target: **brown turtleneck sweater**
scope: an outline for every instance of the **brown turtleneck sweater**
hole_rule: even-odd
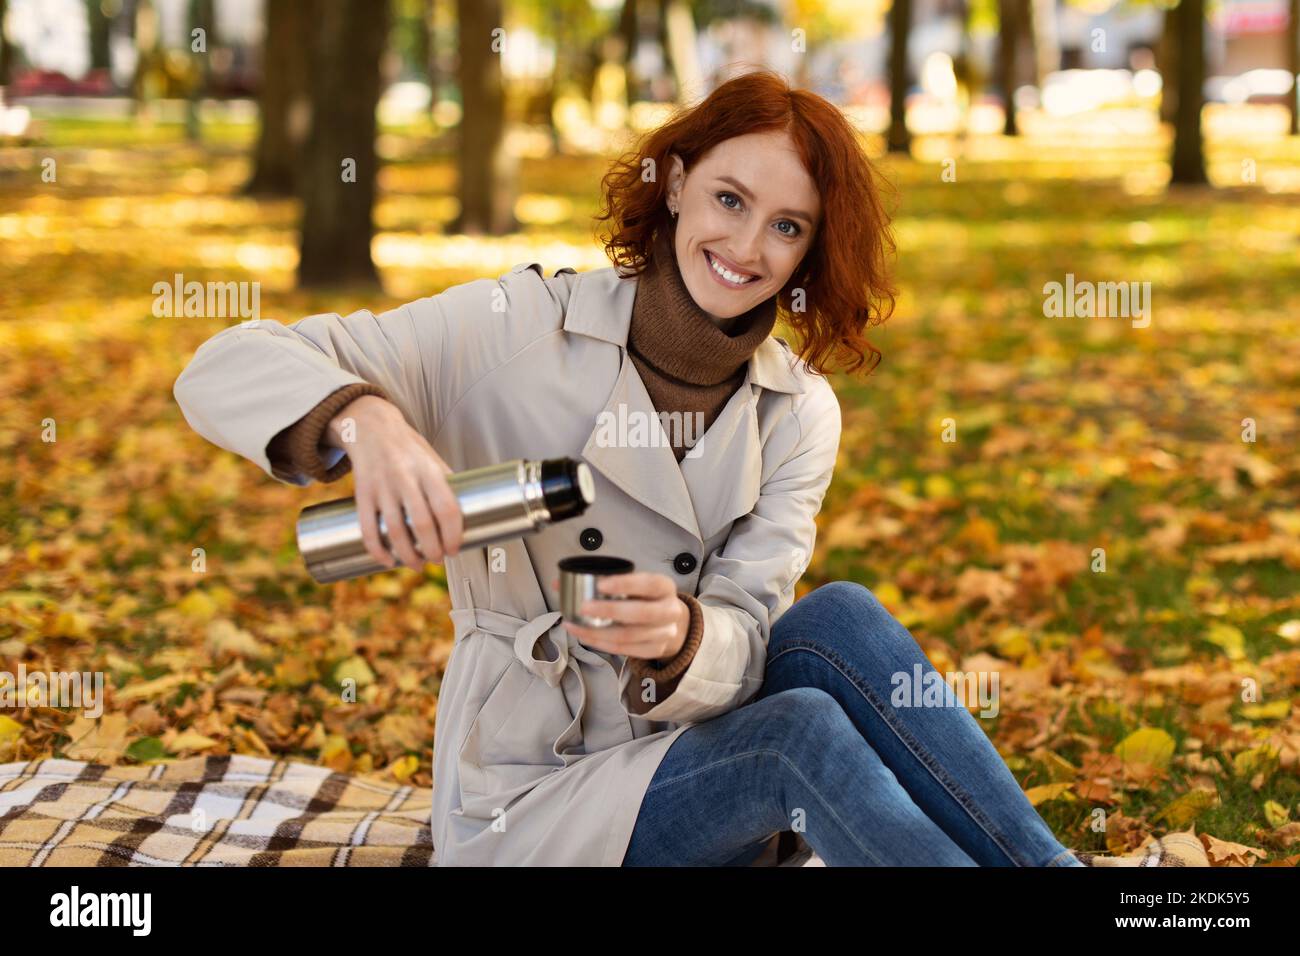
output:
[[[658,413],[682,412],[683,429],[669,429],[674,454],[679,463],[691,446],[685,443],[687,415],[701,414],[703,427],[693,431],[692,444],[698,441],[745,378],[749,358],[770,333],[776,319],[776,296],[763,300],[748,311],[730,319],[715,320],[695,303],[681,276],[675,253],[675,227],[657,234],[650,261],[638,282],[626,348]]]
[[[737,317],[716,321],[696,304],[684,284],[676,260],[674,244],[675,220],[672,228],[657,234],[649,262],[639,277],[629,329],[627,350],[658,413],[682,412],[684,429],[669,429],[673,452],[679,463],[688,450],[686,415],[702,414],[702,428],[691,432],[691,444],[697,442],[744,380],[749,359],[775,326],[776,297],[769,298]],[[352,466],[346,455],[327,470],[321,457],[328,422],[353,400],[367,393],[390,399],[383,389],[370,383],[355,383],[336,390],[298,421],[275,435],[265,449],[274,471],[286,474],[305,474],[318,481],[329,482],[345,476]],[[628,690],[636,701],[643,678],[654,680],[656,703],[672,694],[699,646],[703,633],[702,610],[694,595],[677,592],[690,611],[690,624],[681,650],[666,662],[628,658],[634,685]]]

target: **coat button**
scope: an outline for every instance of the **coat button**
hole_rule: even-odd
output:
[[[580,535],[580,544],[586,550],[593,551],[598,549],[601,545],[603,541],[603,536],[599,529],[592,527],[583,530]]]
[[[689,552],[682,552],[673,559],[673,564],[676,571],[680,574],[684,575],[689,574],[695,570],[697,564],[697,560],[695,556]]]

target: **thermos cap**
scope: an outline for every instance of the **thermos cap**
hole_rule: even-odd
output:
[[[544,459],[541,469],[541,480],[543,499],[552,521],[557,521],[582,514],[595,499],[595,484],[587,464],[570,458]]]

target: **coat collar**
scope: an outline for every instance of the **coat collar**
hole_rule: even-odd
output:
[[[658,430],[657,412],[626,350],[637,277],[620,275],[613,267],[577,274],[564,320],[563,330],[617,345],[621,351],[621,368],[581,455],[624,492],[703,541],[751,510],[759,496],[763,450],[757,415],[758,392],[753,386],[786,393],[802,393],[806,388],[793,369],[793,356],[783,341],[769,336],[750,357],[746,379],[688,454],[679,464],[666,440],[637,447],[609,443],[609,422],[645,420]]]
[[[566,332],[574,332],[615,344],[622,348],[626,347],[635,297],[637,277],[620,275],[613,266],[588,272],[577,273],[563,327]],[[780,337],[769,336],[758,347],[750,360],[746,384],[756,384],[765,389],[797,394],[806,390],[804,384],[794,372],[792,355]]]

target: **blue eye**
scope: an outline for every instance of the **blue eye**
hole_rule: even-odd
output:
[[[734,213],[740,206],[740,197],[733,193],[723,190],[722,193],[714,193],[715,198],[722,202],[724,208],[731,209]],[[784,218],[781,222],[794,226],[794,233],[780,232],[786,239],[792,239],[798,237],[803,231],[797,223]],[[727,202],[727,196],[731,196],[731,198],[736,200],[736,206],[730,206]]]
[[[789,220],[782,220],[777,224],[778,226],[785,225],[791,226],[793,231],[782,231],[782,234],[788,237],[795,237],[799,235],[801,231],[800,226]]]

